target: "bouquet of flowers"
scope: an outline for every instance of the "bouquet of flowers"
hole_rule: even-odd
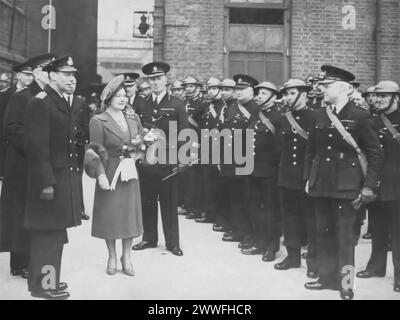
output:
[[[149,130],[145,128],[141,133],[134,138],[127,142],[121,147],[120,154],[120,159],[130,158],[134,158],[135,160],[144,158],[146,150],[150,146],[160,138],[158,132],[154,129]]]

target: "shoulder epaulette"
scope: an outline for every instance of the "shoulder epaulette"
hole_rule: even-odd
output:
[[[35,97],[40,99],[44,99],[47,95],[48,94],[44,91],[42,91],[38,93]]]

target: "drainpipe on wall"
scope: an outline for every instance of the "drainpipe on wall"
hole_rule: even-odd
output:
[[[381,48],[382,28],[382,1],[380,0],[376,0],[376,83],[378,83],[381,79],[381,58],[382,52]]]

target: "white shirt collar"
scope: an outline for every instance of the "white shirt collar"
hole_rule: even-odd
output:
[[[335,109],[337,114],[339,114],[344,107],[346,106],[349,101],[349,99],[345,99],[341,101],[340,101],[336,104],[332,104],[332,105]]]
[[[164,98],[167,93],[166,89],[162,92],[158,95],[158,96],[153,93],[152,94],[152,99],[154,103],[155,99],[157,99],[157,103],[159,104],[163,98]]]

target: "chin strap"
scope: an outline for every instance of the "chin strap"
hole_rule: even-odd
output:
[[[395,98],[396,96],[397,95],[393,94],[391,99],[387,108],[381,110],[379,109],[373,109],[374,112],[378,114],[382,114],[389,110],[392,106]],[[374,105],[376,106],[376,102]]]
[[[272,99],[275,95],[274,94],[270,94],[272,95],[260,106],[261,108],[266,106]]]
[[[289,110],[293,110],[296,105],[298,102],[300,98],[301,94],[302,93],[298,93],[295,100],[294,101],[289,107]]]

